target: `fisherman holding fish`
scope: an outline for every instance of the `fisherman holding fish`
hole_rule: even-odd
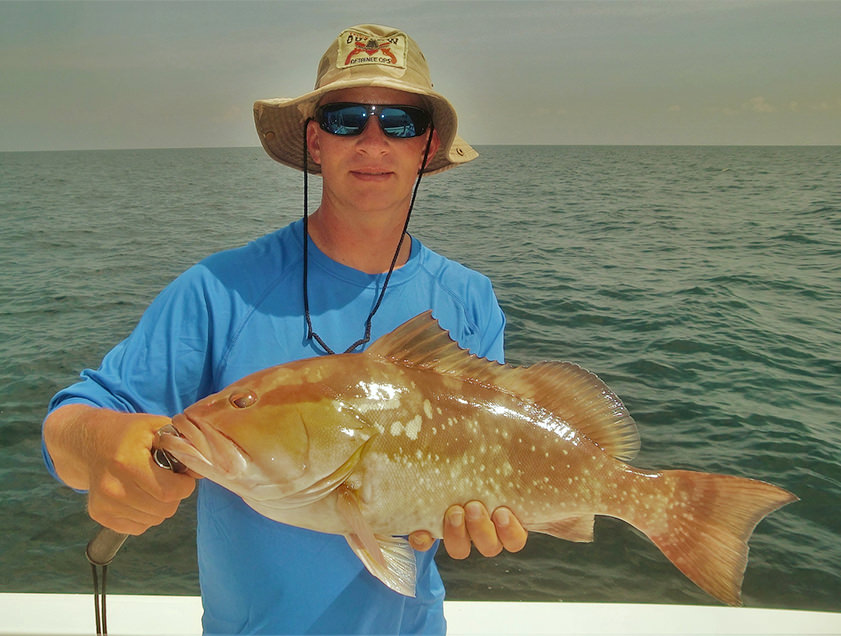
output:
[[[150,305],[132,334],[107,354],[98,370],[84,370],[81,381],[54,396],[43,429],[45,460],[51,472],[69,487],[87,491],[90,517],[121,533],[138,534],[174,515],[181,500],[191,495],[199,475],[165,472],[150,458],[158,430],[194,403],[249,374],[278,364],[335,353],[358,352],[412,317],[429,310],[459,344],[478,356],[502,361],[504,318],[487,278],[433,252],[406,231],[420,179],[474,159],[478,154],[457,135],[457,119],[452,105],[433,89],[426,62],[416,43],[401,30],[367,24],[342,31],[319,62],[315,89],[300,97],[260,100],[253,105],[257,131],[265,151],[276,161],[304,172],[304,218],[245,246],[210,256],[174,280]],[[373,577],[341,536],[309,531],[270,520],[209,479],[198,481],[198,560],[206,633],[444,633],[443,586],[433,559],[433,535],[420,527],[409,538],[418,552],[414,598],[398,594]],[[453,501],[443,520],[444,544],[451,557],[466,558],[473,545],[486,557],[523,548],[527,532],[506,507],[489,511],[479,501]],[[306,174],[322,175],[321,205],[308,217]],[[396,399],[383,391],[382,401]],[[399,430],[411,436],[409,424]]]

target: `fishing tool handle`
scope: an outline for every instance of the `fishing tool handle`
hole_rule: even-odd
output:
[[[129,535],[117,532],[102,526],[95,536],[88,544],[86,548],[86,558],[93,566],[106,566],[111,563]],[[187,467],[168,452],[154,445],[151,450],[152,458],[158,466],[176,473],[183,473],[187,471]],[[178,434],[172,425],[166,425],[156,433],[156,437],[162,434]]]
[[[106,580],[108,566],[113,560],[128,536],[102,526],[95,536],[88,544],[86,548],[86,556],[91,566],[92,570],[94,593],[95,623],[97,636],[106,636],[108,632],[107,625],[106,594]],[[158,444],[153,443],[151,450],[152,457],[156,464],[162,468],[178,473],[183,473],[187,471],[187,467],[166,451],[160,448]],[[178,435],[178,431],[169,423],[156,432],[156,443],[162,434],[171,434]]]
[[[88,561],[95,566],[106,566],[110,564],[129,535],[117,532],[106,527],[100,527],[99,531],[87,545],[86,550],[86,556]]]

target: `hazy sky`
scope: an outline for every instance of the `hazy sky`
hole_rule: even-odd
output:
[[[258,145],[250,108],[255,99],[298,95],[312,89],[318,60],[334,37],[347,26],[368,22],[392,25],[407,31],[420,45],[430,63],[436,88],[450,98],[459,112],[461,133],[470,143],[629,144],[841,144],[841,0],[746,1],[690,0],[580,2],[380,0],[236,2],[68,2],[0,2],[0,150],[23,150]]]

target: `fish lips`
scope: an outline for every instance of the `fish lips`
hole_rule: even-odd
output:
[[[306,454],[302,457],[273,456],[266,466],[259,457],[254,457],[234,439],[213,425],[199,417],[189,408],[172,418],[172,424],[177,434],[165,433],[166,440],[161,446],[194,472],[236,492],[247,492],[258,485],[271,484],[275,496],[291,494],[310,484],[311,478],[309,474]],[[307,432],[302,422],[302,433],[308,449]],[[278,473],[280,465],[282,470]]]
[[[185,413],[179,413],[172,418],[172,426],[175,434],[164,430],[160,435],[161,447],[170,452],[181,462],[196,473],[212,478],[211,473],[225,473],[231,475],[241,474],[247,467],[251,459],[247,452],[232,439],[215,428],[207,425]]]

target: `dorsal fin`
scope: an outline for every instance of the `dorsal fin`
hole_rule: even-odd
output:
[[[465,380],[496,387],[537,405],[554,414],[597,444],[609,454],[623,461],[631,460],[639,450],[640,440],[635,423],[619,398],[595,375],[571,362],[543,362],[527,367],[515,367],[480,358],[461,348],[427,311],[413,318],[373,343],[365,353],[398,363],[457,376]]]

